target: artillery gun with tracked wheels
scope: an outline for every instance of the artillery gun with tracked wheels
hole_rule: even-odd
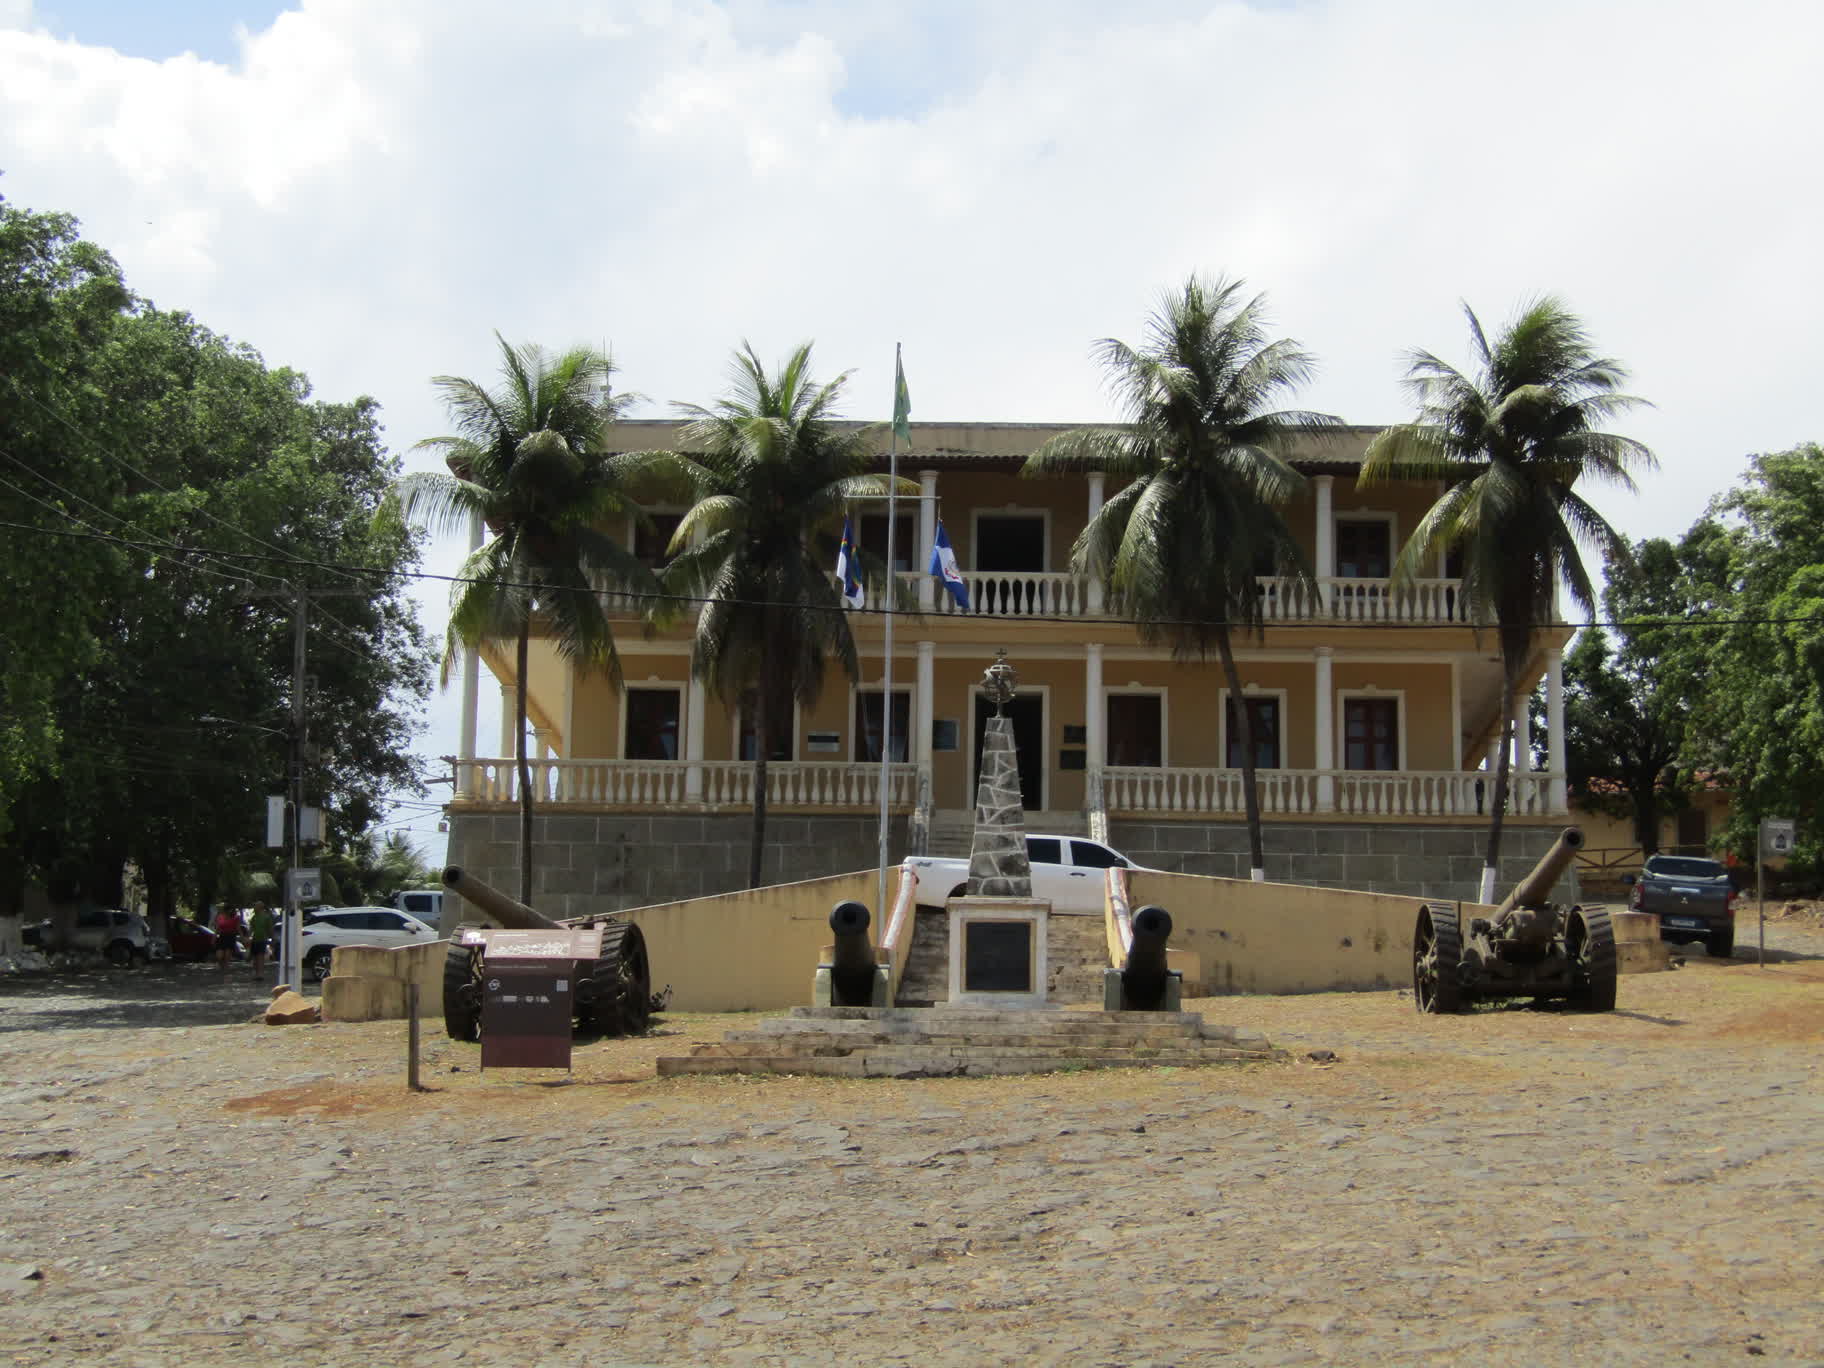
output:
[[[1563,1001],[1577,1010],[1608,1011],[1615,1006],[1618,967],[1613,930],[1608,912],[1602,908],[1564,907],[1547,901],[1549,894],[1584,842],[1580,828],[1566,827],[1549,851],[1490,916],[1471,916],[1465,925],[1458,904],[1431,902],[1420,908],[1414,935],[1413,979],[1415,1002],[1421,1013],[1446,1013],[1464,1010],[1478,1002],[1529,997],[1536,1002]]]
[[[640,1035],[648,1029],[652,1012],[651,978],[641,928],[625,919],[603,915],[554,921],[452,865],[443,871],[442,882],[505,931],[600,932],[600,952],[575,962],[574,993],[576,1028],[606,1036]],[[452,936],[445,960],[443,997],[446,1029],[451,1038],[471,1042],[480,1037],[483,982],[491,927],[461,926]]]

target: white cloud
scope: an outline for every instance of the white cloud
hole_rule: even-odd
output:
[[[1193,268],[1241,274],[1271,295],[1277,322],[1325,361],[1309,402],[1366,423],[1404,416],[1397,354],[1411,345],[1463,356],[1459,298],[1496,320],[1533,291],[1562,292],[1659,407],[1631,425],[1666,462],[1639,500],[1604,500],[1634,530],[1675,533],[1738,471],[1743,454],[1819,436],[1810,397],[1821,139],[1810,90],[1824,10],[1790,3],[1540,0],[1523,11],[1435,0],[1105,5],[648,0],[644,3],[307,0],[243,42],[237,63],[138,60],[29,32],[30,6],[0,0],[0,186],[15,203],[76,211],[142,290],[311,373],[322,393],[376,393],[399,446],[442,427],[426,377],[491,371],[491,336],[611,343],[630,386],[663,400],[714,396],[729,347],[746,336],[767,356],[814,336],[825,371],[855,366],[858,417],[886,412],[892,343],[903,340],[918,418],[1070,419],[1106,411],[1087,345],[1102,334],[1134,336],[1159,290]]]

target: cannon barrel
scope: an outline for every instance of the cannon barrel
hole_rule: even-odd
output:
[[[559,929],[560,923],[507,896],[456,866],[444,868],[442,879],[443,884],[502,927],[513,930],[536,930]]]
[[[1553,845],[1499,906],[1494,920],[1498,922],[1516,909],[1542,907],[1554,886],[1573,861],[1577,851],[1585,844],[1581,828],[1570,826],[1563,829]]]
[[[1132,936],[1122,973],[1125,1000],[1136,1003],[1156,1002],[1163,994],[1167,977],[1167,942],[1173,927],[1172,918],[1166,910],[1154,904],[1137,909],[1132,918]]]
[[[840,1005],[866,1005],[870,1004],[876,965],[876,952],[869,933],[871,918],[868,908],[860,902],[851,900],[837,903],[828,918],[833,937],[831,966],[833,983]]]

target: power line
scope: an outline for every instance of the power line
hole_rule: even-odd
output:
[[[1259,626],[1316,630],[1425,631],[1498,630],[1502,623],[1414,622],[1383,619],[1293,620],[1260,624],[1212,619],[1132,618],[1116,616],[1091,617],[1054,614],[931,614],[914,608],[848,608],[838,603],[829,605],[658,592],[615,592],[615,597],[632,603],[698,606],[721,602],[747,607],[818,611],[865,617],[979,621],[999,623],[1043,623],[1081,627],[1097,625],[1167,628],[1213,628],[1226,625],[1233,629],[1252,630]],[[372,576],[384,579],[426,580],[454,584],[480,584],[550,593],[556,586],[530,581],[497,580],[424,571],[368,566],[343,566],[301,557],[181,546],[181,552],[230,560],[249,560],[328,570],[349,576]],[[1531,630],[1604,628],[1718,628],[1734,626],[1824,624],[1824,614],[1809,615],[1716,617],[1693,619],[1593,619],[1586,622],[1552,621],[1525,624]],[[166,549],[91,529],[79,531],[0,521],[0,528],[50,536],[103,540],[132,547]]]

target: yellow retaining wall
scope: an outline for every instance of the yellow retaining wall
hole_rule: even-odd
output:
[[[1380,989],[1410,986],[1412,974],[1412,937],[1422,899],[1288,884],[1259,883],[1194,875],[1133,871],[1130,875],[1131,906],[1158,904],[1173,918],[1172,946],[1197,954],[1200,974],[1209,994],[1270,994]],[[1456,904],[1462,917],[1488,914],[1477,904]]]
[[[632,909],[619,914],[639,925],[644,936],[654,991],[672,986],[671,1009],[681,1011],[717,1012],[779,1009],[809,1003],[820,949],[830,943],[828,916],[836,903],[850,898],[864,903],[876,917],[870,932],[877,938],[883,930],[877,908],[877,871],[864,871]]]
[[[332,949],[331,975],[324,980],[321,1007],[324,1020],[352,1021],[402,1019],[408,1015],[406,985],[415,982],[420,987],[420,1018],[442,1018],[442,979],[448,940],[440,940],[398,948],[343,946]]]

